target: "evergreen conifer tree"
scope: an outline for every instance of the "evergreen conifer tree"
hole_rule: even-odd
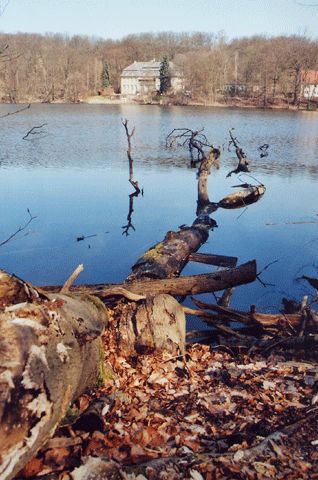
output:
[[[164,56],[160,65],[160,93],[166,93],[167,91],[170,86],[170,72],[169,61],[167,56]]]
[[[110,85],[110,77],[109,73],[108,64],[105,60],[103,63],[102,75],[101,76],[102,87],[105,88],[109,87]]]

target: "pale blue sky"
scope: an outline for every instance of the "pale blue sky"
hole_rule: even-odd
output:
[[[305,34],[314,38],[318,38],[318,0],[128,0],[0,0],[0,8],[7,5],[0,19],[0,32],[30,32],[34,33],[57,32],[71,34],[78,34],[117,39],[132,33],[169,31],[178,32],[187,31],[224,32],[228,38],[247,36],[258,34],[278,35],[283,34]]]

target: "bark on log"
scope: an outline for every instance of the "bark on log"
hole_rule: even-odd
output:
[[[104,299],[111,296],[112,289],[119,287],[138,295],[149,296],[154,296],[158,294],[170,294],[173,296],[182,296],[219,291],[228,288],[252,282],[256,279],[256,261],[253,260],[233,268],[211,273],[173,278],[153,280],[140,280],[118,285],[83,285],[71,287],[70,291],[76,293],[86,293]],[[56,292],[61,287],[55,286],[40,287],[45,291]]]
[[[147,251],[140,257],[132,268],[132,272],[128,277],[126,281],[130,282],[145,278],[170,278],[179,274],[187,262],[190,254],[198,250],[203,243],[205,243],[208,237],[208,231],[210,227],[210,222],[204,223],[197,223],[191,227],[186,227],[175,232],[171,231],[167,233],[163,241],[158,243]]]
[[[209,198],[208,189],[208,178],[210,174],[212,166],[217,164],[217,161],[220,156],[220,150],[213,148],[206,157],[205,155],[201,162],[198,173],[198,190],[197,211],[197,215],[200,215],[204,213],[211,213],[217,209],[216,204],[212,203]]]
[[[266,189],[264,185],[260,185],[258,186],[252,186],[241,191],[238,191],[228,195],[219,201],[217,205],[220,207],[227,209],[234,209],[244,207],[256,202],[264,195]]]
[[[105,306],[98,298],[87,295],[53,294],[45,294],[29,284],[1,270],[0,275],[0,324],[1,328],[0,351],[0,480],[11,479],[51,436],[66,413],[70,403],[96,381],[101,353],[101,343],[99,338],[107,323],[107,312]]]

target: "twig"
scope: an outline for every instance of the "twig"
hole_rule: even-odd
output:
[[[268,267],[278,262],[278,259],[275,260],[267,264],[261,271],[256,274],[256,279],[265,287],[270,286],[274,286],[276,285],[269,283],[261,281],[263,280],[260,277],[260,276],[263,272],[267,270]]]
[[[5,240],[0,243],[0,247],[7,243],[19,233],[27,228],[28,225],[36,218],[37,218],[36,216],[32,216],[32,215],[29,209],[27,209],[27,211],[29,215],[30,218],[29,219],[23,227],[20,226],[18,229]]]
[[[31,105],[32,104],[28,104],[27,106],[17,110],[13,112],[9,112],[5,114],[0,116],[0,118],[4,118],[9,116],[12,115],[19,113],[28,109],[30,109]]]
[[[65,293],[69,292],[70,288],[83,270],[84,270],[84,268],[83,264],[79,264],[78,267],[77,267],[66,281],[61,289],[60,293]]]

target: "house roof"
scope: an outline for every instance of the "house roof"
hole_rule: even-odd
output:
[[[318,84],[318,71],[316,70],[309,70],[305,71],[302,71],[301,74],[301,82],[304,84]]]
[[[160,73],[160,68],[161,62],[153,60],[146,62],[138,62],[136,61],[130,65],[125,68],[122,72],[121,77],[159,77]],[[169,62],[169,67],[171,72],[173,76],[181,76],[181,73],[176,69],[175,65],[171,62]]]

